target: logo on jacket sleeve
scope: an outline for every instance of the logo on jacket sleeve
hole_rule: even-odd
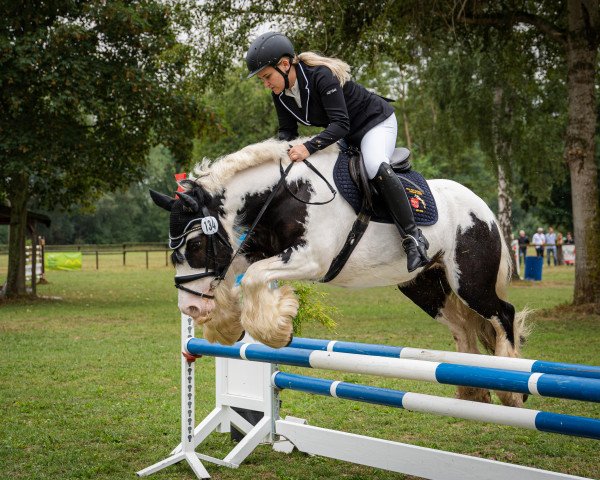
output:
[[[331,95],[329,94],[336,92],[337,90],[337,86],[336,88],[331,89],[325,93],[327,94],[325,95]]]

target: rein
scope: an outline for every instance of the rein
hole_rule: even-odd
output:
[[[281,177],[275,188],[272,190],[252,224],[228,263],[220,272],[207,270],[203,273],[190,275],[179,276],[175,276],[175,287],[188,293],[208,299],[214,299],[214,295],[203,293],[184,287],[182,284],[191,282],[195,280],[211,276],[215,277],[210,286],[211,291],[217,287],[224,279],[229,269],[238,255],[242,250],[270,204],[283,185],[286,191],[296,200],[307,205],[324,205],[329,203],[335,199],[337,192],[324,176],[309,162],[305,158],[304,162],[316,175],[324,181],[332,194],[332,198],[323,202],[313,202],[305,201],[296,196],[290,189],[285,181],[294,163],[293,161],[284,169],[280,158],[280,169]],[[211,237],[206,249],[212,248],[216,259],[216,246]],[[231,248],[230,242],[219,236],[224,243]],[[207,216],[207,212],[203,213]]]
[[[276,186],[269,195],[251,226],[246,233],[245,237],[242,240],[237,249],[232,256],[229,262],[221,274],[215,277],[214,281],[211,284],[211,288],[218,286],[225,277],[228,270],[237,256],[245,245],[268,207],[281,187],[293,165],[292,161],[285,170],[282,169],[280,180]]]
[[[320,178],[322,179],[329,189],[332,194],[332,198],[327,201],[321,202],[315,202],[305,201],[296,196],[288,187],[287,183],[284,184],[286,191],[296,200],[304,204],[309,205],[324,205],[329,203],[335,199],[337,192],[323,175],[306,159],[302,161],[306,164],[306,166],[309,168]],[[280,160],[280,171],[282,176],[287,175],[287,171],[284,171],[281,159]]]

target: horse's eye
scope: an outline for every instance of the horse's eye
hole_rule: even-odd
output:
[[[205,253],[205,249],[203,245],[203,240],[200,236],[198,239],[191,240],[186,244],[186,248],[185,259],[192,268],[201,268],[205,266],[206,257]]]

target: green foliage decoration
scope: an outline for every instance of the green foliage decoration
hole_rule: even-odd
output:
[[[295,335],[301,335],[303,326],[312,323],[316,323],[325,327],[329,330],[334,330],[336,326],[334,318],[339,312],[337,308],[326,303],[327,293],[320,289],[313,283],[296,281],[290,283],[294,289],[299,302],[299,308],[298,313],[293,321],[293,330]]]

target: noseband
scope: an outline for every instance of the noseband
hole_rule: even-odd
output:
[[[183,286],[183,284],[191,282],[202,278],[211,277],[215,276],[215,272],[208,271],[199,274],[176,276],[174,278],[175,284],[175,288],[200,297],[210,299],[214,299],[214,295],[211,295],[193,290]]]

